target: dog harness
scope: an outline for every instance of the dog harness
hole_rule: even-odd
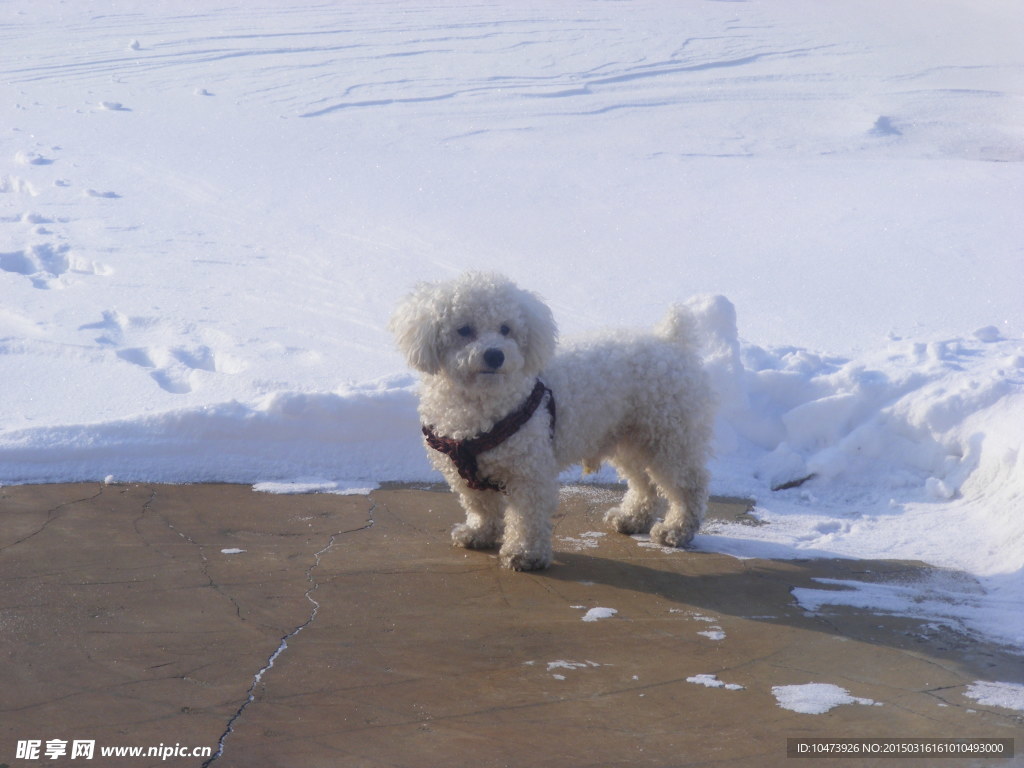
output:
[[[471,489],[506,492],[503,484],[479,476],[477,457],[482,453],[493,449],[515,434],[533,415],[547,394],[547,408],[550,415],[550,431],[553,439],[556,419],[555,403],[552,391],[538,379],[532,392],[521,406],[497,422],[490,431],[469,439],[459,440],[435,434],[432,426],[423,426],[422,431],[430,447],[449,456],[455,465],[460,475]]]

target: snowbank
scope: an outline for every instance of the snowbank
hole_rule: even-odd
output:
[[[96,481],[110,477],[119,482],[143,481],[172,483],[223,482],[257,484],[260,490],[297,491],[296,484],[321,491],[325,485],[375,487],[380,480],[426,479],[430,471],[419,440],[413,379],[405,374],[386,380],[332,393],[275,393],[251,404],[233,402],[99,423],[15,430],[0,434],[0,475],[6,483],[30,483]]]

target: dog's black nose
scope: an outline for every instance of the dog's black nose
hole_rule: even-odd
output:
[[[504,361],[505,357],[504,353],[500,349],[490,348],[485,351],[483,355],[484,361],[490,369],[496,369],[500,368]]]

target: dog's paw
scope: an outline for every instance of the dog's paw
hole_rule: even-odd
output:
[[[641,534],[646,533],[650,530],[652,521],[649,517],[636,515],[626,511],[619,507],[609,509],[605,516],[605,522],[611,525],[617,532],[628,535]]]
[[[666,525],[664,522],[659,522],[650,528],[650,537],[652,541],[662,546],[674,548],[684,547],[691,543],[695,532]]]
[[[476,528],[465,523],[461,523],[453,527],[451,534],[453,546],[471,549],[491,549],[497,546],[500,533],[495,527]]]
[[[547,568],[551,562],[551,554],[547,552],[531,552],[516,550],[503,550],[500,554],[500,561],[503,567],[517,571],[526,571],[541,570]]]

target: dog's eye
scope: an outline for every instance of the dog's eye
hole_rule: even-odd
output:
[[[457,329],[457,333],[464,338],[470,338],[474,336],[475,332],[472,326],[466,325]]]
[[[502,336],[507,336],[511,333],[511,329],[507,324],[503,324],[500,328],[500,332]]]

